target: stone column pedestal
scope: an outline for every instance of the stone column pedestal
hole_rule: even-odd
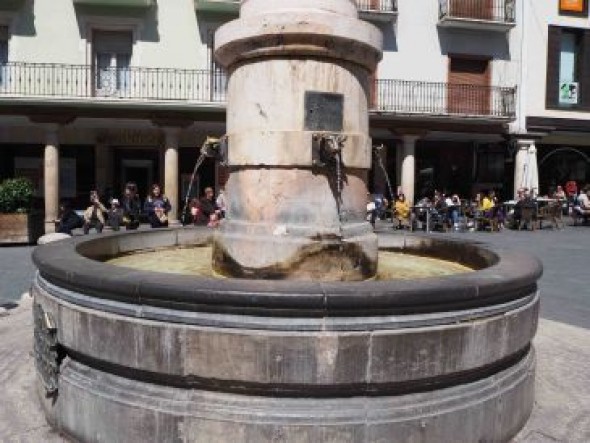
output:
[[[371,227],[365,220],[367,173],[371,166],[371,141],[368,131],[368,97],[370,90],[369,77],[381,56],[381,34],[375,27],[358,19],[355,4],[347,0],[302,0],[286,2],[248,0],[241,3],[240,19],[223,26],[216,34],[216,58],[229,72],[227,117],[229,178],[226,188],[229,203],[225,220],[215,241],[214,266],[218,272],[237,277],[260,278],[330,280],[359,280],[374,276],[376,271],[377,243]]]
[[[51,127],[46,129],[46,143],[44,151],[44,187],[45,221],[45,233],[50,233],[55,232],[55,222],[58,218],[59,200],[59,147],[57,129],[56,127]]]

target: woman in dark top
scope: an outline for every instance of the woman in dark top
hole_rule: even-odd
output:
[[[123,214],[123,223],[126,227],[126,230],[134,230],[138,228],[140,223],[141,202],[137,193],[137,184],[130,182],[126,184],[123,197],[121,199],[121,207]]]
[[[152,228],[160,228],[168,226],[168,217],[167,215],[171,208],[169,201],[166,196],[162,194],[160,185],[153,183],[150,193],[147,198],[144,205],[144,210],[146,213],[149,221]]]
[[[65,200],[61,202],[59,209],[60,211],[60,216],[56,231],[59,233],[63,233],[68,235],[72,235],[72,230],[77,228],[81,228],[84,224],[84,220],[72,209],[70,202]]]

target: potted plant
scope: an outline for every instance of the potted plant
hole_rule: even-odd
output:
[[[32,183],[27,178],[15,178],[13,179],[7,179],[0,183],[0,244],[35,243],[43,233],[43,220],[40,214],[33,214],[31,210],[34,190]]]

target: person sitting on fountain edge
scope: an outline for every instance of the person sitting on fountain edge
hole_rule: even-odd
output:
[[[394,218],[397,222],[397,226],[394,226],[395,229],[402,229],[405,227],[410,227],[410,207],[403,193],[399,193],[395,202],[394,207]]]
[[[134,230],[138,228],[140,224],[141,201],[137,193],[137,185],[133,182],[128,182],[125,186],[123,196],[121,199],[121,207],[123,211],[123,220],[122,224],[126,226],[126,230]]]
[[[221,217],[221,212],[216,201],[214,192],[212,187],[205,187],[204,194],[199,200],[194,217],[194,223],[198,225],[206,225],[209,227],[217,227],[219,224],[219,220]]]
[[[162,194],[160,184],[152,184],[150,192],[145,202],[144,209],[148,217],[148,219],[152,228],[160,228],[168,226],[168,212],[170,211],[171,207],[170,203],[166,196]]]
[[[67,200],[63,200],[60,204],[59,210],[60,216],[56,228],[56,232],[66,234],[72,236],[72,230],[74,229],[83,227],[84,221],[73,209],[70,202]]]
[[[85,236],[90,230],[93,226],[96,229],[97,233],[102,233],[105,223],[105,219],[104,215],[107,211],[106,207],[100,202],[97,190],[92,190],[90,193],[90,200],[91,204],[84,213],[84,223],[83,228]]]

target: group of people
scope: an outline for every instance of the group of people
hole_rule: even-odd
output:
[[[97,233],[101,233],[106,225],[110,226],[115,231],[119,231],[123,226],[127,230],[136,230],[139,226],[143,215],[152,228],[158,228],[169,227],[169,213],[171,206],[169,199],[164,195],[160,184],[153,184],[148,195],[142,205],[136,182],[128,182],[125,186],[121,198],[110,198],[108,208],[103,204],[96,189],[90,192],[90,203],[81,216],[76,212],[69,201],[65,200],[60,203],[59,218],[56,222],[56,232],[72,235],[73,230],[79,228],[83,229],[84,234],[88,234],[91,229],[95,229]],[[207,225],[215,228],[225,213],[225,195],[222,191],[217,199],[214,198],[213,188],[207,187],[202,198],[192,200],[190,206],[190,223]]]
[[[523,223],[529,224],[535,221],[539,203],[533,189],[523,188],[517,191],[516,199],[509,205],[500,201],[494,190],[476,193],[472,199],[462,199],[456,194],[446,195],[439,191],[435,191],[434,195],[421,198],[414,206],[408,201],[403,193],[399,192],[390,207],[384,198],[370,200],[367,206],[368,218],[373,225],[379,215],[379,207],[382,212],[390,212],[395,229],[413,228],[426,226],[427,217],[432,229],[442,228],[444,230],[451,228],[459,229],[460,223],[463,228],[500,230],[506,227],[521,228]],[[562,186],[557,186],[555,190],[543,198],[551,204],[570,212],[575,221],[581,219],[585,221],[590,221],[590,185],[584,187],[580,193],[567,190]],[[534,213],[532,220],[527,216],[529,212]]]

